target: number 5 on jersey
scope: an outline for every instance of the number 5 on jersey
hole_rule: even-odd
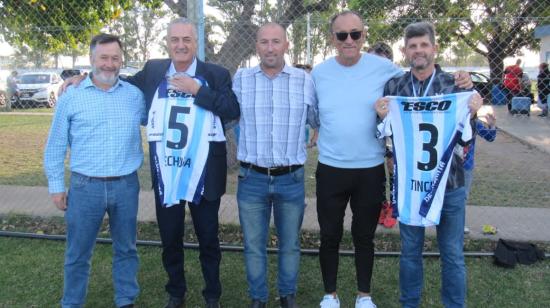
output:
[[[188,131],[188,127],[183,123],[178,121],[178,115],[183,114],[190,114],[190,107],[172,106],[170,110],[170,113],[168,127],[170,129],[178,130],[180,132],[179,141],[175,142],[167,140],[166,146],[171,149],[183,149],[187,145]]]

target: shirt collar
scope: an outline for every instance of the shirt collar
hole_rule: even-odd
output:
[[[286,62],[285,62],[282,70],[278,74],[273,77],[273,79],[278,77],[281,73],[285,73],[286,74],[291,75],[292,72],[290,66],[286,65]],[[260,65],[258,63],[258,65],[252,68],[253,69],[253,73],[258,74],[256,73],[261,73],[267,76],[262,70]]]
[[[197,62],[197,58],[195,57],[194,56],[193,61],[186,71],[184,71],[184,73],[190,76],[195,76],[196,74]],[[166,76],[172,76],[177,73],[174,63],[172,61],[169,68],[167,73]]]
[[[108,92],[112,92],[113,91],[117,88],[121,86],[123,86],[123,84],[119,78],[117,80],[114,85],[107,90],[105,91],[104,89],[100,88],[93,83],[92,78],[92,73],[89,73],[87,77],[82,81],[82,85],[86,88],[90,87],[94,87],[102,91]]]

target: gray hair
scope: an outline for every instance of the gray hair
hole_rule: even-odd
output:
[[[333,33],[333,27],[334,23],[338,17],[344,16],[347,15],[354,15],[358,17],[361,22],[363,29],[364,27],[364,21],[362,17],[359,13],[355,11],[348,10],[336,14],[331,17],[330,22],[330,29],[329,27],[330,33]]]
[[[435,46],[435,30],[433,24],[426,22],[417,22],[408,25],[404,31],[404,41],[406,46],[409,39],[416,37],[420,37],[428,35],[430,42]]]
[[[176,24],[191,25],[193,30],[193,33],[196,41],[198,38],[198,34],[197,29],[195,24],[187,18],[183,17],[179,17],[170,21],[167,28],[167,39],[169,38],[170,32],[171,27]]]
[[[97,45],[102,44],[106,44],[116,42],[121,50],[122,50],[122,44],[119,37],[115,35],[103,33],[100,33],[92,38],[89,48],[90,50],[90,55],[93,56]]]

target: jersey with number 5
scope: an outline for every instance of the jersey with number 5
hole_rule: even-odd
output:
[[[156,176],[157,190],[164,205],[168,207],[184,200],[198,204],[203,196],[205,168],[209,150],[209,141],[221,141],[225,140],[220,120],[209,111],[194,104],[195,96],[169,88],[166,79],[160,84],[149,112],[147,135],[153,159],[152,163]],[[194,76],[197,83],[207,86],[206,81]]]
[[[452,94],[423,97],[408,97],[390,96],[389,113],[380,126],[380,133],[385,136],[392,136],[393,143],[394,169],[393,205],[397,212],[398,218],[401,223],[417,226],[429,226],[439,224],[446,184],[455,147],[459,139],[466,141],[470,140],[472,133],[469,120],[470,116],[468,104],[473,92],[464,92]]]

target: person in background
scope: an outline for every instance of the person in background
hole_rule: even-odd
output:
[[[546,117],[548,114],[548,99],[550,95],[550,71],[547,63],[541,63],[539,66],[539,73],[537,77],[537,87],[539,103],[540,103],[542,107],[542,112],[538,115],[541,117]]]
[[[523,71],[520,66],[521,64],[521,59],[517,59],[516,64],[506,67],[504,71],[503,82],[503,86],[506,92],[507,102],[508,111],[511,111],[511,101],[514,96],[518,96],[522,89],[521,79],[523,75]]]
[[[475,128],[473,131],[474,133],[471,141],[468,146],[464,147],[464,182],[466,202],[468,200],[471,187],[473,180],[473,171],[475,164],[475,153],[476,135],[478,135],[484,139],[489,142],[493,142],[495,140],[497,131],[496,126],[496,118],[492,112],[488,112],[484,117],[476,118],[475,123]],[[466,225],[463,233],[469,233],[469,229]],[[485,117],[485,123],[480,119]]]
[[[393,52],[391,47],[387,44],[383,42],[378,42],[374,44],[374,45],[367,49],[367,52],[382,57],[386,58],[391,61],[393,62]]]
[[[393,208],[391,205],[392,194],[391,193],[393,185],[393,177],[394,167],[392,155],[391,142],[391,138],[386,138],[385,166],[389,179],[389,183],[388,187],[389,193],[384,191],[384,199],[378,220],[378,224],[382,225],[387,228],[391,228],[398,222],[393,216]],[[377,42],[371,47],[367,51],[367,52],[387,59],[393,62],[393,52],[391,48],[388,44],[381,42]],[[390,195],[390,200],[387,199],[386,195]]]
[[[6,81],[7,89],[6,106],[6,110],[11,110],[11,106],[12,98],[17,92],[18,71],[12,71],[10,75],[8,77]]]
[[[532,92],[531,91],[532,86],[531,81],[527,73],[525,72],[524,71],[521,77],[521,90],[520,94],[521,96],[530,98],[532,104],[533,102],[534,104],[534,96]]]
[[[311,126],[307,123],[306,122],[305,130],[305,134],[306,134],[305,138],[305,142],[306,142],[308,148],[315,146],[315,143],[311,140],[316,140],[317,132],[317,130],[313,130],[313,134],[314,139],[310,139],[310,132]],[[299,64],[294,64],[294,67],[301,69],[302,69],[308,73],[311,73],[312,67],[310,64],[301,64],[297,63]]]

